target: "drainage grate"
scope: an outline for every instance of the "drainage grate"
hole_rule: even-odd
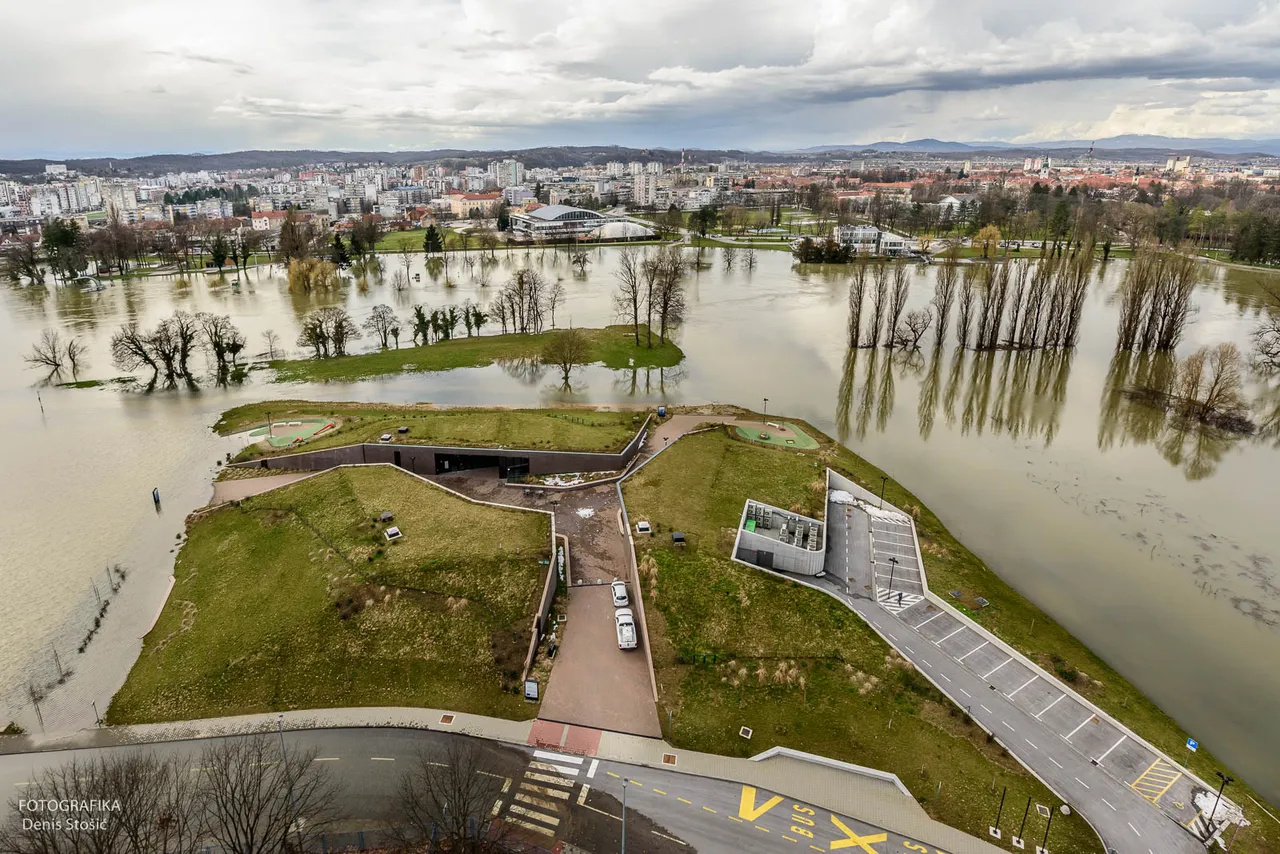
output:
[[[442,714],[439,722],[443,725],[451,725],[456,717],[452,714]]]
[[[673,766],[673,767],[677,765],[677,755],[670,753],[664,753],[662,757],[662,765]]]
[[[745,739],[751,739],[753,732],[751,728],[743,726],[739,731],[739,735]]]

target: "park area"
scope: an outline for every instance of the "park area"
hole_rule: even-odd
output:
[[[428,405],[412,406],[279,400],[244,405],[225,411],[213,428],[222,436],[248,431],[255,441],[239,453],[237,460],[252,459],[278,451],[315,450],[364,442],[378,442],[383,435],[391,434],[394,442],[472,447],[495,447],[616,453],[622,451],[643,425],[644,414],[571,408],[522,410],[512,409],[437,408]],[[336,426],[314,435],[310,440],[281,448],[263,443],[268,419],[275,424],[298,422],[333,422]],[[278,425],[274,431],[283,436]]]
[[[436,707],[522,720],[536,712],[519,694],[519,681],[550,553],[550,520],[543,514],[474,504],[392,467],[338,469],[213,511],[192,522],[175,567],[176,585],[127,680],[106,715],[112,724],[147,723],[283,710],[357,706]],[[389,543],[384,531],[397,526],[402,536]]]
[[[743,440],[730,428],[683,438],[623,484],[629,516],[648,518],[656,531],[651,545],[637,541],[650,611],[649,634],[660,691],[673,723],[672,741],[680,747],[745,757],[777,744],[896,773],[933,817],[981,838],[993,818],[1002,787],[1009,786],[1009,803],[1049,802],[1052,795],[843,604],[821,593],[728,560],[744,501],[751,498],[818,518],[824,515],[825,491],[822,468],[829,464],[865,483],[879,473],[823,436],[820,449],[799,453]],[[1056,850],[1101,851],[1097,837],[1080,817],[1055,821]],[[671,530],[686,532],[687,548],[669,547]],[[889,495],[909,507],[915,500],[893,487]],[[751,741],[738,735],[744,725],[755,732]],[[952,554],[962,548],[951,540]]]
[[[788,422],[768,422],[759,427],[740,425],[735,428],[738,435],[754,441],[779,447],[790,447],[799,450],[813,450],[819,448],[819,443],[796,425]]]
[[[274,370],[276,383],[299,382],[356,381],[378,376],[439,371],[521,362],[540,363],[547,345],[562,329],[535,333],[509,333],[452,338],[427,345],[389,348],[365,353],[318,359],[276,359],[269,363]],[[636,343],[636,335],[631,326],[614,325],[603,328],[577,330],[585,339],[585,349],[579,364],[600,364],[612,369],[636,367],[671,367],[683,361],[684,353],[670,340],[660,344],[655,334],[652,347]],[[640,338],[647,339],[647,330],[641,329]]]

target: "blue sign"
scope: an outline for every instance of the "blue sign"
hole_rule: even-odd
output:
[[[1186,744],[1189,751],[1196,751],[1198,748],[1198,743],[1195,739],[1188,738]]]

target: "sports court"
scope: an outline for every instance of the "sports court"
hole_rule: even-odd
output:
[[[817,441],[805,433],[797,425],[787,422],[769,422],[759,427],[738,425],[735,429],[741,437],[766,444],[803,450],[817,449],[819,445]]]
[[[330,419],[302,419],[290,421],[277,421],[270,424],[265,424],[250,431],[250,437],[258,440],[265,439],[274,448],[283,448],[302,443],[316,436],[336,429],[336,422]]]

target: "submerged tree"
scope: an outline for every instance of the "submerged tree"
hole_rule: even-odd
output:
[[[954,256],[948,256],[941,265],[937,273],[934,294],[931,300],[937,323],[935,335],[936,343],[941,345],[945,336],[955,295],[956,286],[959,274],[959,267]]]
[[[563,389],[571,388],[571,376],[574,371],[586,363],[589,357],[589,345],[585,335],[580,329],[571,328],[552,333],[542,353],[542,362],[553,366],[561,373]]]

